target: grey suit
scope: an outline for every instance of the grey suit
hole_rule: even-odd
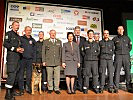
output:
[[[54,89],[55,91],[59,90],[60,74],[61,57],[62,49],[62,44],[60,40],[56,39],[55,38],[55,43],[52,43],[50,39],[45,39],[47,40],[44,40],[42,48],[42,62],[45,62],[46,64],[47,75],[48,85],[48,90],[52,90]],[[54,78],[54,86],[53,83],[53,76]]]
[[[78,45],[74,42],[72,42],[72,47],[70,43],[71,42],[68,42],[63,44],[62,55],[62,63],[66,63],[65,74],[66,75],[72,75],[77,76],[77,66],[79,62],[80,64],[80,56],[79,49]]]

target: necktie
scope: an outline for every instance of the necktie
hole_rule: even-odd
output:
[[[76,41],[79,46],[79,36],[77,36],[77,41]]]
[[[52,39],[52,43],[54,44],[54,39]]]

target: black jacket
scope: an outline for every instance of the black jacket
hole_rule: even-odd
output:
[[[20,36],[12,30],[10,31],[8,31],[5,35],[3,46],[6,48],[7,48],[7,60],[8,64],[10,62],[17,62],[20,58],[20,54],[17,52],[16,51],[17,48],[20,47],[21,43],[20,40]]]
[[[86,40],[86,38],[81,36],[80,37],[79,49],[80,53],[80,63],[84,63],[82,62],[84,61],[83,56],[81,52],[82,52],[83,45]],[[76,37],[74,37],[73,41],[76,42]]]
[[[112,59],[112,57],[114,53],[114,42],[111,40],[105,41],[107,40],[102,40],[99,42],[100,50],[100,59]]]
[[[40,63],[42,62],[42,51],[43,41],[41,42],[42,41],[37,41],[36,44],[36,61]]]
[[[98,43],[94,41],[92,42],[87,41],[83,44],[82,55],[84,55],[84,61],[95,61],[100,59],[98,58],[100,53],[100,50],[99,43]]]
[[[131,41],[129,37],[124,35],[122,36],[119,35],[113,38],[113,39],[115,47],[115,54],[124,55],[124,54],[129,55],[130,52],[132,48],[132,44]]]
[[[35,61],[36,63],[36,43],[35,39],[31,38],[33,37],[31,35],[30,38],[27,38],[25,35],[21,37],[21,47],[24,48],[24,51],[22,55],[22,58],[28,59],[32,59],[34,63]]]

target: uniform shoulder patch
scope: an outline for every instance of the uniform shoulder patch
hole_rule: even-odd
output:
[[[7,36],[6,34],[5,39],[8,39],[8,35]]]

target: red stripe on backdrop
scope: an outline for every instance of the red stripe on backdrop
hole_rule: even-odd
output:
[[[1,7],[0,10],[1,8],[0,13],[0,58],[2,57],[2,48],[3,40],[4,26],[4,19],[5,11],[5,7],[4,0],[1,0],[0,7]],[[1,58],[0,61],[2,64],[3,62],[3,60]],[[2,68],[1,64],[2,65],[1,63],[0,68],[0,72]]]

